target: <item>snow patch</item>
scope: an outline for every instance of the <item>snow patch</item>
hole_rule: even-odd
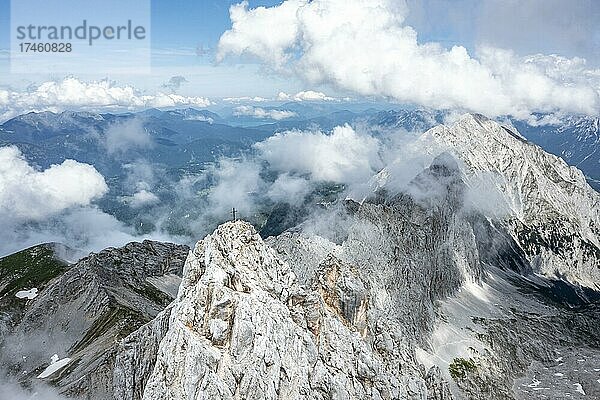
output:
[[[17,298],[22,299],[26,299],[24,298],[31,300],[37,297],[38,293],[38,289],[37,288],[33,288],[29,290],[24,290],[18,291],[15,295]]]
[[[577,383],[575,385],[574,383],[575,389],[576,391],[584,395],[586,395],[585,391],[583,389],[581,384]]]
[[[41,374],[36,377],[42,379],[46,378],[50,376],[67,365],[71,360],[70,358],[58,359],[59,358],[57,354],[54,354],[51,358],[51,363]]]

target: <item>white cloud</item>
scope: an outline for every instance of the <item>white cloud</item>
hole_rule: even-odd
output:
[[[85,82],[73,77],[69,77],[62,80],[45,82],[28,90],[23,92],[4,90],[0,90],[0,115],[5,119],[18,114],[33,111],[53,111],[57,112],[69,109],[83,109],[134,110],[152,107],[170,107],[183,106],[206,107],[212,103],[207,99],[202,97],[187,97],[171,93],[167,94],[160,92],[153,94],[143,94],[130,85],[120,86],[109,80]]]
[[[139,159],[134,162],[123,165],[123,168],[126,172],[125,186],[134,190],[149,190],[156,182],[155,170],[157,167],[151,164],[146,159]]]
[[[38,399],[51,400],[67,400],[67,398],[60,395],[56,389],[48,385],[42,383],[34,382],[33,387],[31,390],[24,389],[19,383],[11,381],[9,377],[0,377],[0,391],[6,399],[17,400],[34,400]]]
[[[114,217],[104,212],[91,203],[108,192],[108,188],[103,177],[93,166],[69,160],[40,171],[26,161],[17,147],[10,147],[0,147],[0,219],[2,227],[0,231],[0,256],[11,253],[36,244],[48,242],[60,242],[86,253],[90,251],[98,251],[109,246],[119,246],[134,240],[151,239],[173,241],[177,239],[161,232],[156,232],[142,236],[137,235],[134,228],[126,226]],[[152,195],[141,190],[132,197],[133,204],[151,201]]]
[[[192,121],[197,121],[206,122],[210,124],[212,124],[214,123],[214,119],[213,118],[201,115],[196,115],[198,116],[194,116],[186,117],[185,120]]]
[[[253,161],[229,159],[221,159],[218,166],[214,172],[217,182],[216,186],[212,188],[208,198],[210,205],[210,212],[220,215],[224,215],[234,207],[244,214],[254,209],[254,194],[259,193],[262,182],[260,176],[260,165]]]
[[[71,208],[59,214],[33,224],[25,224],[11,223],[0,232],[0,255],[9,254],[39,243],[56,242],[63,243],[74,249],[80,250],[84,255],[91,251],[99,251],[108,247],[118,247],[130,242],[147,239],[183,243],[185,238],[171,236],[160,232],[153,232],[147,235],[137,235],[135,229],[127,226],[113,216],[104,212],[93,206]]]
[[[414,29],[404,24],[408,10],[405,3],[391,0],[374,0],[368,3],[358,0],[287,0],[277,7],[248,9],[247,1],[230,8],[232,26],[220,39],[217,60],[222,60],[226,55],[256,57],[281,74],[294,73],[311,84],[329,84],[341,90],[348,90],[364,96],[384,96],[402,102],[411,102],[438,109],[464,109],[494,116],[508,114],[524,118],[534,111],[558,111],[597,114],[600,109],[600,71],[586,69],[583,59],[539,55],[521,58],[510,51],[482,47],[478,58],[474,58],[463,46],[455,46],[448,50],[436,43],[419,43]]]
[[[0,106],[5,106],[9,104],[9,92],[5,90],[0,90]]]
[[[352,127],[347,125],[335,127],[330,135],[322,132],[294,131],[279,133],[255,145],[263,159],[269,162],[273,168],[280,171],[306,173],[310,173],[314,179],[348,183],[368,180],[371,175],[381,167],[381,161],[378,154],[379,148],[379,142],[371,136],[358,134]]]
[[[241,97],[231,97],[223,98],[223,101],[231,103],[253,102],[266,102],[270,100],[268,99],[263,97],[257,96],[253,97],[247,96],[243,96]]]
[[[310,90],[306,91],[302,91],[295,94],[294,95],[290,95],[284,92],[280,92],[278,95],[278,100],[285,101],[291,101],[289,100],[298,101],[334,101],[338,100],[323,93]]]
[[[133,118],[125,121],[113,124],[106,129],[105,145],[109,154],[122,153],[134,148],[142,149],[152,147],[153,143],[151,137],[146,131],[141,120],[137,118]]]
[[[187,106],[202,107],[206,107],[212,104],[208,99],[201,97],[189,97],[173,94],[158,93],[154,95],[141,96],[142,104],[141,108],[155,107],[155,108],[178,107]]]
[[[27,163],[17,147],[0,147],[0,216],[4,221],[11,220],[39,220],[58,213],[71,207],[88,205],[94,200],[104,195],[109,190],[103,177],[93,166],[72,160],[65,160],[61,165],[54,165],[43,171],[39,171]]]
[[[346,97],[344,98],[338,98],[329,96],[322,92],[310,90],[302,91],[293,94],[289,94],[285,92],[279,92],[275,98],[266,98],[258,96],[252,97],[248,96],[223,98],[222,100],[229,103],[239,104],[242,103],[260,103],[272,101],[295,101],[299,102],[306,101],[322,102],[329,101],[349,101],[350,99]]]
[[[553,125],[557,125],[557,126],[562,124],[564,120],[564,115],[556,114],[549,114],[540,116],[532,115],[526,120],[528,125],[536,127],[539,126]]]
[[[299,33],[298,26],[294,21],[299,7],[305,4],[305,0],[289,0],[276,7],[258,7],[250,11],[246,10],[249,2],[245,1],[230,7],[230,15],[233,26],[231,30],[224,33],[220,39],[217,55],[217,59],[221,59],[227,51],[232,53],[254,55],[264,59],[268,58],[278,65],[282,65],[291,58],[288,48],[296,39]]]
[[[291,118],[298,115],[294,112],[286,110],[264,109],[259,107],[247,106],[240,106],[235,108],[234,113],[235,116],[250,116],[254,118],[261,119],[270,119],[278,121]]]
[[[144,189],[142,189],[131,196],[123,197],[121,200],[132,208],[136,209],[155,204],[159,203],[160,199],[153,193]]]
[[[285,173],[280,175],[270,187],[267,193],[267,197],[276,202],[285,202],[294,205],[298,205],[302,203],[305,197],[310,191],[310,185],[309,181],[303,178],[293,176],[288,173]]]

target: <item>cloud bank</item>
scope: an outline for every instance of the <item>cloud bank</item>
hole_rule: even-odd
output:
[[[71,207],[88,205],[94,200],[104,195],[109,190],[103,177],[93,166],[72,160],[65,160],[62,164],[54,165],[43,171],[38,171],[28,164],[17,147],[11,146],[0,148],[0,214],[4,220],[8,219],[21,221],[30,220],[39,220],[58,213]]]
[[[127,204],[132,208],[137,209],[150,205],[156,204],[160,202],[160,199],[153,193],[147,190],[143,189],[130,196],[123,197],[122,201]]]
[[[286,203],[293,206],[302,206],[310,192],[325,182],[344,185],[352,188],[365,185],[383,165],[380,153],[384,144],[366,132],[358,131],[348,125],[336,127],[328,133],[319,130],[305,131],[294,130],[282,132],[255,144],[253,153],[241,158],[221,158],[209,173],[210,186],[201,218],[205,230],[217,221],[221,222],[230,215],[231,209],[235,207],[242,218],[251,219],[258,213],[268,210],[268,205],[275,203]],[[181,196],[190,198],[190,192]]]
[[[262,102],[266,102],[270,100],[268,99],[263,97],[257,96],[252,97],[248,96],[243,96],[241,97],[227,97],[222,99],[224,102],[231,103],[256,102],[258,103]]]
[[[278,95],[278,100],[285,101],[299,101],[297,102],[306,101],[335,101],[338,99],[325,95],[327,94],[316,91],[308,90],[306,91],[301,91],[293,95],[288,94],[284,92],[280,92]]]
[[[600,109],[600,70],[588,70],[584,59],[538,54],[521,58],[511,51],[488,47],[481,48],[475,58],[462,45],[447,49],[437,43],[419,43],[416,30],[405,24],[408,9],[405,2],[386,0],[376,0],[366,3],[359,0],[287,0],[278,6],[249,9],[246,1],[230,8],[231,28],[221,36],[216,59],[221,62],[226,56],[253,56],[281,74],[294,74],[312,84],[328,84],[340,90],[351,91],[364,96],[379,96],[401,102],[414,103],[437,109],[459,109],[479,112],[490,116],[509,115],[526,118],[533,112],[562,112],[598,114]]]
[[[154,94],[144,94],[129,85],[120,86],[108,80],[85,82],[73,77],[69,77],[59,81],[49,81],[33,87],[26,91],[22,92],[0,89],[0,120],[4,120],[23,113],[33,111],[49,111],[58,112],[66,110],[79,110],[83,109],[96,110],[136,110],[157,107],[157,108],[186,106],[201,107],[208,107],[211,103],[207,98],[199,97],[188,97],[175,94],[158,92]]]
[[[277,121],[292,118],[298,115],[294,112],[286,110],[266,109],[258,107],[248,106],[239,106],[234,109],[234,116],[248,116],[259,119],[271,119]]]
[[[259,151],[261,158],[269,163],[272,168],[279,171],[289,171],[304,174],[309,173],[315,180],[331,181],[341,183],[349,183],[368,180],[377,169],[382,167],[380,157],[378,153],[380,144],[374,137],[358,133],[348,125],[335,127],[330,134],[319,131],[290,131],[282,133],[278,133],[262,142],[255,144],[255,148]]]
[[[29,164],[16,146],[0,147],[0,251],[0,257],[36,244],[48,242],[60,242],[86,253],[103,249],[110,246],[120,246],[128,242],[142,240],[147,238],[168,241],[181,241],[180,238],[171,236],[160,231],[155,231],[147,235],[139,235],[134,228],[125,225],[113,216],[102,211],[94,203],[105,195],[109,190],[104,178],[93,166],[72,160],[66,160],[42,171]],[[158,199],[154,194],[142,188],[152,179],[152,173],[142,162],[130,167],[130,182],[139,190],[125,200],[134,209],[157,203]]]
[[[207,210],[208,214],[225,215],[235,206],[242,213],[249,215],[255,208],[254,196],[258,193],[260,193],[263,182],[260,176],[260,164],[252,160],[243,160],[225,158],[220,160],[219,164],[212,172],[216,181],[216,185],[212,188],[208,197],[209,206]]]

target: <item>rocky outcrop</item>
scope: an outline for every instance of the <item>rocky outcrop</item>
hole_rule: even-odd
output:
[[[1,367],[15,373],[24,384],[37,379],[38,374],[47,367],[54,353],[60,358],[70,358],[70,363],[44,380],[58,387],[61,392],[70,396],[99,400],[113,398],[112,385],[113,368],[119,341],[156,317],[173,299],[170,294],[159,289],[147,279],[152,277],[159,279],[164,276],[181,275],[183,264],[188,250],[187,246],[147,241],[141,243],[131,243],[119,249],[110,248],[96,254],[92,254],[66,269],[62,270],[40,289],[37,298],[28,301],[19,322],[8,328],[0,339],[2,348],[0,359]]]
[[[172,307],[170,305],[154,319],[129,335],[118,343],[112,374],[112,398],[122,400],[141,400],[148,379],[153,371],[160,342],[168,330]]]
[[[360,335],[364,337],[367,333],[367,314],[369,299],[369,294],[368,290],[355,267],[345,264],[335,257],[330,255],[321,264],[321,269],[315,278],[313,289],[319,293],[325,304],[343,323],[359,332]]]
[[[230,398],[261,399],[398,398],[426,398],[428,385],[423,374],[415,366],[402,365],[392,353],[401,351],[392,344],[397,333],[383,330],[378,321],[368,321],[368,308],[373,307],[366,284],[356,269],[331,255],[320,264],[309,288],[300,285],[289,265],[278,257],[276,252],[266,245],[250,225],[239,221],[220,226],[214,233],[198,243],[186,263],[182,285],[172,310],[169,330],[161,343],[155,367],[144,392],[143,399],[226,399]]]

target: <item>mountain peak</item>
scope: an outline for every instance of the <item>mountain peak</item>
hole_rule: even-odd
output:
[[[274,249],[266,244],[248,223],[241,221],[226,222],[196,245],[186,262],[182,283],[171,313],[169,328],[160,344],[155,366],[145,388],[143,399],[150,400],[168,398],[197,398],[222,399],[245,398],[263,399],[330,398],[334,393],[340,398],[392,398],[425,397],[429,385],[415,368],[408,367],[401,375],[397,367],[402,361],[395,350],[396,329],[380,332],[386,318],[377,319],[373,314],[375,305],[373,297],[381,295],[388,287],[368,288],[364,274],[353,265],[331,255],[319,261],[305,287],[299,284],[289,266]],[[386,344],[372,346],[382,334],[387,339]]]
[[[537,272],[549,277],[564,278],[573,283],[596,288],[600,279],[600,270],[595,267],[599,251],[600,197],[587,183],[581,171],[568,165],[560,158],[545,152],[538,146],[528,142],[516,133],[496,122],[475,114],[467,114],[450,126],[440,126],[432,128],[421,137],[424,147],[435,155],[442,151],[450,151],[458,157],[467,183],[481,203],[490,202],[489,198],[500,198],[507,209],[503,218],[528,255]],[[532,231],[541,236],[532,238]],[[560,242],[561,246],[553,245]]]
[[[202,279],[206,284],[210,282],[222,284],[234,290],[245,292],[255,290],[268,292],[278,297],[286,298],[287,288],[295,282],[296,278],[287,265],[281,262],[275,255],[274,251],[267,246],[252,225],[241,220],[227,222],[219,226],[213,233],[197,243],[194,249],[192,260],[197,260],[189,264],[189,273],[199,279],[199,274],[202,273]]]

